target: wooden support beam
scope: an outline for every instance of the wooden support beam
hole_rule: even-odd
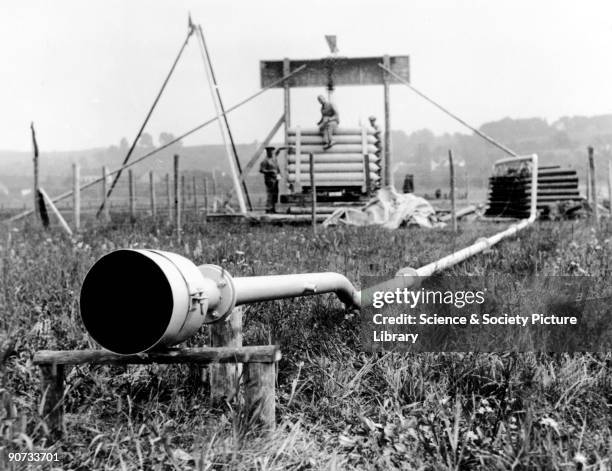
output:
[[[364,162],[365,184],[365,188],[364,192],[366,195],[370,195],[372,187],[371,184],[371,178],[370,169],[369,154],[365,152],[364,157]]]
[[[194,215],[197,216],[198,214],[198,206],[197,189],[196,178],[194,175],[192,179],[193,197],[193,203]]]
[[[108,201],[107,196],[108,177],[109,177],[108,171],[106,166],[102,166],[102,203],[103,209],[102,214],[105,221],[108,222],[110,219],[110,201]]]
[[[452,150],[448,150],[449,164],[450,189],[451,209],[451,214],[452,228],[454,233],[458,232],[457,231],[457,225],[456,202],[456,198],[455,175],[454,168],[453,155]]]
[[[134,222],[136,217],[135,198],[135,194],[134,179],[133,172],[130,168],[128,171],[129,203],[129,210],[130,218],[131,222]]]
[[[34,365],[65,365],[98,364],[118,365],[159,363],[164,364],[187,363],[196,363],[204,365],[215,363],[237,363],[261,362],[266,363],[279,361],[281,357],[280,348],[274,344],[264,346],[228,347],[214,348],[210,347],[169,349],[164,351],[143,353],[130,355],[122,355],[99,349],[75,350],[63,351],[43,350],[35,353],[33,361]]]
[[[608,187],[609,207],[609,212],[611,219],[612,217],[612,161],[608,160]]]
[[[39,203],[38,199],[39,191],[39,150],[36,138],[36,135],[33,122],[31,122],[31,134],[33,146],[33,191],[34,205],[33,207],[36,214],[38,214]]]
[[[242,365],[241,363],[220,365],[215,364],[209,366],[210,384],[210,389],[211,399],[216,402],[232,399],[239,392],[239,384],[242,371]],[[236,307],[226,319],[210,325],[210,331],[211,347],[232,348],[242,348],[243,336],[242,332],[243,318],[243,307]]]
[[[168,218],[169,222],[172,222],[172,194],[170,181],[170,177],[168,173],[166,173],[165,178],[166,191],[167,199],[167,206]]]
[[[275,427],[275,363],[281,359],[281,353],[277,345],[266,346],[203,348],[190,348],[170,349],[165,351],[127,355],[116,354],[105,350],[37,351],[32,362],[40,367],[41,377],[41,392],[43,416],[51,435],[54,439],[62,436],[63,427],[64,369],[66,365],[80,365],[84,364],[105,365],[155,364],[216,365],[227,368],[220,370],[230,382],[224,385],[218,383],[216,391],[226,390],[236,394],[240,377],[239,370],[243,363],[246,367],[245,383],[246,387],[246,400],[253,422],[261,423],[267,430]],[[229,372],[239,372],[228,377]],[[223,379],[219,374],[217,381]]]
[[[301,191],[301,152],[302,154],[301,147],[301,128],[298,126],[296,129],[296,135],[295,158],[295,177],[294,190],[297,192]]]
[[[181,210],[184,214],[186,203],[186,194],[187,190],[185,182],[185,175],[181,175],[181,184],[180,188],[181,202]]]
[[[206,177],[204,177],[203,179],[203,183],[204,203],[204,208],[205,216],[208,215],[208,182]]]
[[[75,231],[78,231],[80,228],[80,185],[79,187],[80,173],[79,166],[77,163],[73,163],[72,167],[73,173],[73,210],[74,220],[73,222]]]
[[[179,155],[175,153],[174,158],[174,209],[175,223],[177,234],[180,239],[181,227],[181,192],[179,178]]]
[[[385,122],[383,151],[384,155],[383,164],[383,170],[384,174],[383,183],[385,185],[393,185],[391,167],[392,163],[391,158],[391,124],[390,101],[390,78],[388,73],[384,70],[383,75],[384,103],[384,122]],[[386,54],[383,58],[383,65],[388,68],[390,68],[390,57]]]
[[[241,181],[245,181],[248,174],[255,165],[264,151],[266,146],[268,147],[271,141],[285,121],[285,117],[283,114],[275,124],[264,140],[259,146],[244,168],[241,177]]]
[[[245,400],[248,413],[251,420],[262,425],[265,430],[273,430],[275,427],[275,384],[276,380],[275,367],[275,363],[248,363],[244,365],[245,374],[244,375],[246,395]]]
[[[151,213],[153,218],[156,218],[157,209],[156,198],[155,180],[155,176],[153,171],[149,171],[149,179],[150,201],[150,205]]]
[[[309,157],[309,169],[310,175],[311,197],[311,212],[313,236],[317,236],[317,216],[316,212],[317,202],[317,194],[315,177],[314,158],[314,154],[310,152]]]
[[[291,113],[290,90],[290,84],[288,80],[284,80],[282,84],[284,90],[283,99],[284,114],[285,128],[285,144],[289,143],[288,142],[288,131],[291,126]],[[290,72],[291,67],[289,58],[284,58],[283,63],[283,76],[287,76]]]
[[[594,158],[594,149],[591,145],[588,148],[589,165],[591,184],[591,195],[592,201],[593,221],[597,224],[599,215],[598,202],[597,192],[596,185],[596,178]]]
[[[51,437],[56,438],[60,438],[63,433],[63,418],[64,372],[64,368],[63,364],[48,363],[40,365],[41,383],[42,416],[49,430]]]
[[[69,234],[67,235],[73,235],[72,231],[67,223],[51,199],[47,194],[43,187],[39,188],[39,192],[48,206],[49,206],[58,219],[62,228]]]

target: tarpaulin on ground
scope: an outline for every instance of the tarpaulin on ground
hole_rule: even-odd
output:
[[[392,187],[386,187],[378,190],[376,196],[361,208],[340,208],[333,213],[323,222],[324,226],[339,224],[343,224],[359,226],[380,225],[389,229],[395,229],[404,224],[415,224],[426,228],[441,227],[446,225],[438,220],[435,210],[427,200],[410,193],[405,194],[399,193]]]

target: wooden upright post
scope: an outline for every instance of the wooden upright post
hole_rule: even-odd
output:
[[[592,204],[593,218],[595,223],[599,222],[598,221],[598,206],[596,184],[596,179],[594,159],[594,148],[591,146],[588,147],[589,163],[590,174],[591,184],[591,194]]]
[[[208,190],[207,179],[205,176],[203,179],[203,185],[204,203],[204,207],[205,215],[209,214],[208,213]]]
[[[103,165],[102,170],[102,202],[103,210],[102,215],[105,221],[110,221],[110,208],[109,210],[110,203],[107,199],[108,172],[107,167]]]
[[[591,186],[591,181],[590,164],[587,156],[586,175],[586,199],[589,205],[593,204],[592,203],[591,192],[590,184]]]
[[[73,203],[74,225],[75,231],[78,231],[80,228],[80,183],[79,185],[80,177],[80,171],[78,163],[73,163],[72,167],[73,171]]]
[[[290,84],[286,79],[283,84],[284,92],[284,111],[285,133],[285,143],[286,145],[289,141],[288,137],[289,129],[291,126],[291,115],[290,92]],[[290,73],[290,61],[288,58],[284,58],[283,63],[283,75],[285,76]]]
[[[183,211],[184,213],[186,201],[186,190],[185,179],[185,175],[181,175],[181,186],[180,190],[181,200],[181,211]]]
[[[39,180],[39,151],[37,143],[35,131],[33,122],[31,122],[31,132],[33,147],[33,203],[34,203],[33,207],[35,215],[39,215],[39,187],[40,189]]]
[[[276,379],[274,363],[246,363],[244,378],[246,391],[245,398],[245,402],[250,418],[260,423],[267,431],[275,429],[275,385]]]
[[[197,191],[196,178],[194,175],[192,179],[193,195],[193,205],[194,213],[197,217],[198,211],[198,204]]]
[[[63,433],[63,415],[64,375],[64,366],[57,364],[40,365],[41,377],[41,387],[43,398],[43,403],[42,414],[52,437],[53,438],[60,438]]]
[[[165,178],[166,189],[167,199],[167,206],[168,218],[169,222],[172,222],[172,195],[170,181],[170,177],[168,173],[166,173]]]
[[[135,219],[135,194],[134,181],[133,172],[130,168],[128,171],[128,179],[129,201],[129,209],[130,219],[133,223]]]
[[[210,388],[211,399],[216,402],[223,400],[231,400],[236,394],[238,390],[240,377],[242,372],[242,364],[213,364],[209,366]],[[210,331],[211,347],[241,347],[243,340],[242,328],[243,322],[243,309],[241,306],[233,309],[231,313],[225,320],[214,323],[210,325]]]
[[[391,151],[391,129],[390,106],[390,91],[389,76],[387,72],[383,70],[384,106],[384,118],[385,122],[384,139],[384,161],[383,165],[384,175],[384,185],[393,185],[391,168],[392,164]],[[387,54],[383,58],[383,64],[387,69],[391,69],[390,58]]]
[[[372,188],[371,181],[370,162],[368,153],[363,153],[364,159],[364,164],[365,182],[365,186],[364,193],[369,196]]]
[[[179,177],[179,155],[175,153],[174,158],[174,210],[175,222],[177,233],[180,238],[181,226],[181,195]]]
[[[612,220],[612,161],[608,160],[608,189],[609,205],[610,217]]]
[[[450,185],[451,212],[451,216],[452,226],[453,232],[457,233],[457,226],[456,203],[456,196],[455,175],[454,168],[453,155],[452,150],[449,149],[448,153],[449,161]]]
[[[155,183],[155,179],[154,172],[150,170],[149,175],[150,198],[150,204],[152,217],[156,219],[156,198]]]
[[[309,169],[310,175],[311,197],[311,207],[312,223],[313,235],[317,236],[317,216],[316,212],[317,200],[317,196],[315,176],[314,161],[314,154],[310,152],[309,157]]]

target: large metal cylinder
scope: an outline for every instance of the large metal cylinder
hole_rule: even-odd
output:
[[[163,251],[122,249],[106,254],[94,264],[87,274],[82,285],[80,300],[81,316],[85,327],[95,341],[108,350],[122,354],[133,354],[176,344],[188,338],[197,332],[204,322],[212,322],[229,313],[235,304],[235,290],[226,287],[233,281],[218,267],[207,265],[199,268],[187,259],[179,255]],[[203,271],[213,275],[218,272],[218,280],[204,275]]]
[[[359,293],[343,275],[332,273],[322,273],[233,278],[227,271],[215,265],[205,265],[197,266],[182,256],[168,252],[140,249],[120,249],[103,256],[90,269],[83,282],[80,299],[81,316],[86,329],[94,340],[106,349],[119,354],[135,354],[178,344],[195,334],[203,324],[217,322],[225,319],[236,305],[270,300],[335,292],[345,304],[352,307],[360,305]]]

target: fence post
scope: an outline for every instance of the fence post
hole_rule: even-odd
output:
[[[155,180],[155,176],[153,171],[149,171],[150,199],[151,213],[153,218],[156,218],[156,201]]]
[[[170,178],[169,173],[166,173],[165,178],[166,191],[167,199],[167,206],[168,220],[171,224],[172,220],[172,194],[171,189]]]
[[[204,211],[206,217],[208,214],[208,190],[207,179],[205,176],[203,179],[203,183],[204,203]]]
[[[316,187],[314,165],[314,154],[310,152],[309,157],[309,164],[311,191],[311,207],[312,223],[313,235],[317,236],[317,227],[316,212],[317,200]]]
[[[238,390],[240,377],[242,370],[242,364],[238,363],[234,364],[228,363],[223,364],[213,364],[209,366],[210,382],[210,392],[212,401],[219,401],[225,399],[229,400],[233,398]],[[211,324],[210,331],[211,347],[242,347],[243,339],[242,331],[243,319],[243,308],[240,306],[233,309],[229,316],[224,320]]]
[[[73,163],[72,167],[73,171],[73,204],[74,222],[74,226],[76,232],[80,229],[80,183],[79,185],[80,177],[80,171],[78,163]]]
[[[103,166],[102,169],[102,202],[103,210],[102,214],[105,221],[110,221],[109,203],[110,204],[107,200],[107,195],[108,173],[107,166]]]
[[[197,177],[193,176],[193,199],[194,209],[194,213],[197,217],[198,211],[198,204],[197,191],[196,178]]]
[[[181,200],[181,192],[179,178],[179,155],[175,153],[174,158],[174,209],[175,223],[178,237],[180,238],[181,228],[181,206],[180,208]]]
[[[454,170],[453,155],[452,150],[449,149],[448,153],[449,161],[450,183],[451,214],[452,228],[455,233],[457,232],[456,202],[455,187],[455,175]]]
[[[213,169],[213,173],[211,181],[212,201],[212,211],[215,212],[216,210],[216,193],[217,195],[216,186],[216,171],[217,170]]]
[[[135,221],[135,192],[133,174],[132,169],[128,169],[128,179],[129,201],[129,211],[131,223]]]
[[[37,143],[35,131],[33,122],[31,122],[31,133],[33,145],[33,192],[34,204],[33,208],[35,215],[40,215],[39,208],[39,151]]]
[[[181,178],[180,197],[181,195],[181,211],[183,211],[184,213],[186,201],[186,190],[185,179],[185,175],[182,175]]]
[[[610,216],[612,219],[612,161],[608,160],[608,188],[609,206]]]
[[[591,185],[591,194],[593,217],[594,221],[597,225],[598,219],[598,207],[596,185],[596,179],[594,159],[594,149],[591,145],[588,148],[589,166]]]

